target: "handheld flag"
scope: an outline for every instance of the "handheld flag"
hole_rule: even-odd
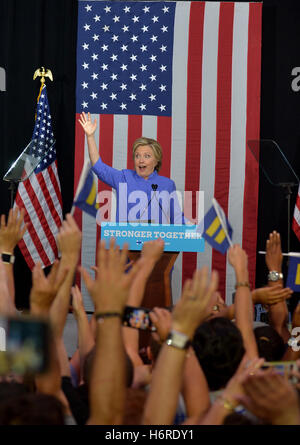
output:
[[[200,227],[202,226],[203,230],[202,236],[213,248],[219,251],[224,254],[232,244],[231,238],[232,236],[233,230],[223,210],[216,200],[213,198],[212,202],[212,206],[206,214],[204,218],[204,227],[200,223]]]
[[[73,207],[75,206],[83,210],[83,211],[96,218],[97,212],[100,204],[96,203],[97,191],[97,180],[95,175],[91,169],[91,163],[88,161],[86,161],[83,168],[73,203]]]
[[[289,265],[288,274],[286,282],[286,287],[288,287],[296,292],[300,292],[300,257],[298,257],[290,256],[289,261]]]

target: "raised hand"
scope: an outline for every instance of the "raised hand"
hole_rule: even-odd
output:
[[[63,222],[58,235],[57,238],[58,245],[61,252],[63,262],[69,262],[77,264],[79,258],[79,254],[81,246],[81,233],[73,217],[67,213],[66,218]]]
[[[37,263],[34,268],[32,274],[32,286],[30,294],[30,303],[31,311],[35,313],[39,313],[41,312],[48,313],[49,310],[57,294],[59,288],[63,282],[67,274],[68,270],[66,268],[62,271],[58,272],[59,268],[59,261],[55,261],[48,276],[45,276],[44,272],[40,263]]]
[[[76,319],[77,319],[79,314],[83,312],[85,312],[84,304],[83,302],[82,295],[77,285],[75,286],[73,286],[71,290],[72,298],[72,303],[73,313]]]
[[[79,119],[78,120],[82,127],[87,137],[92,136],[93,136],[97,128],[97,121],[95,118],[94,122],[92,122],[90,113],[87,114],[87,115],[83,112],[82,112]]]
[[[8,215],[7,224],[6,221],[5,215],[1,215],[0,226],[0,251],[2,252],[13,253],[15,247],[18,243],[23,237],[27,229],[26,224],[22,227],[21,227],[24,219],[25,211],[23,208],[20,212],[17,207],[10,210]]]
[[[94,281],[84,268],[80,268],[84,280],[88,290],[94,301],[96,312],[117,312],[121,314],[127,301],[129,290],[133,280],[141,265],[140,261],[136,262],[128,273],[124,273],[125,264],[127,260],[128,248],[125,246],[120,254],[119,248],[115,246],[115,241],[112,237],[110,241],[110,246],[107,252],[104,241],[101,241],[98,246],[97,256],[99,268],[96,279]]]
[[[273,370],[268,371],[258,371],[256,374],[248,376],[243,383],[243,388],[246,396],[239,397],[239,401],[251,412],[262,420],[269,422],[273,425],[300,425],[300,415],[297,392],[286,378],[278,374]]]
[[[152,333],[153,338],[157,341],[162,343],[166,340],[171,329],[172,321],[172,317],[171,312],[166,309],[162,308],[155,307],[149,314],[149,316],[154,326],[156,327],[157,331]]]
[[[289,288],[282,288],[281,284],[277,284],[272,287],[268,286],[260,288],[253,290],[252,294],[253,304],[259,304],[257,303],[268,305],[272,305],[290,298],[294,292]]]
[[[0,258],[0,314],[2,315],[15,314],[15,307],[11,298],[6,271],[3,263],[1,257]]]
[[[242,248],[240,245],[236,244],[235,245],[231,247],[228,251],[228,258],[229,262],[235,270],[236,276],[237,281],[248,281],[248,258],[246,253]]]
[[[213,271],[210,279],[208,276],[208,267],[204,266],[202,269],[194,271],[193,279],[185,282],[181,298],[173,310],[172,323],[172,328],[185,334],[192,338],[197,327],[204,320],[207,315],[208,307],[210,301],[213,294],[217,289],[218,285],[218,272]]]
[[[149,261],[157,262],[161,256],[163,252],[164,248],[164,241],[161,239],[157,239],[157,240],[145,242],[143,245],[141,257]]]
[[[266,264],[269,270],[270,271],[274,271],[281,272],[283,256],[282,257],[281,242],[280,235],[278,232],[274,231],[273,232],[269,234],[269,238],[266,242],[266,254],[265,258]]]

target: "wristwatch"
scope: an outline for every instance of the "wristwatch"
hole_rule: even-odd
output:
[[[290,337],[287,343],[288,343],[288,346],[291,347],[294,352],[296,352],[300,351],[299,338],[297,337]]]
[[[268,276],[268,281],[277,282],[275,281],[282,280],[283,278],[283,274],[281,272],[273,271],[269,271]]]
[[[166,343],[168,346],[172,346],[176,348],[184,350],[188,348],[190,344],[190,341],[188,336],[178,331],[174,330],[172,330],[169,334],[167,338]]]
[[[3,263],[10,264],[14,264],[15,260],[15,256],[13,254],[5,252],[3,252],[2,251],[1,256]]]

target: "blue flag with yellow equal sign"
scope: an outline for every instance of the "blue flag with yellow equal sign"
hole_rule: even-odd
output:
[[[99,208],[99,204],[96,202],[97,194],[97,179],[95,175],[91,169],[91,162],[86,162],[83,168],[74,200],[73,205],[83,210],[83,211],[96,218],[97,212]]]
[[[289,259],[289,263],[288,274],[286,282],[286,287],[288,287],[293,290],[293,291],[298,292],[300,291],[300,257],[290,256]]]
[[[204,218],[204,222],[202,224],[202,235],[205,240],[215,249],[219,251],[223,254],[225,254],[229,247],[232,246],[232,241],[231,241],[233,230],[228,220],[225,215],[224,211],[215,199],[213,199],[212,206],[206,214]]]

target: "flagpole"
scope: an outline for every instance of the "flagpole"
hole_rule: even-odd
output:
[[[218,204],[214,197],[212,200],[212,201],[214,208],[221,223],[221,225],[225,233],[227,239],[230,245],[230,247],[233,247],[233,244],[231,239],[230,238],[226,228],[224,225],[223,221],[219,212],[218,207],[216,204]]]
[[[288,253],[282,253],[283,256],[294,257],[300,257],[300,253],[298,252],[290,252]],[[259,254],[266,254],[266,251],[258,251]]]

